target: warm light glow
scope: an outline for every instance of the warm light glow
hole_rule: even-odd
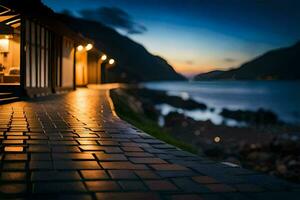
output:
[[[87,44],[86,48],[85,46],[86,51],[88,51],[92,49],[93,47],[93,45],[91,44]]]
[[[105,54],[101,56],[101,60],[104,61],[108,58],[107,57]]]
[[[110,59],[109,62],[110,66],[111,65],[115,63],[115,60],[114,59]]]
[[[9,50],[9,39],[0,39],[0,52],[8,52]]]
[[[81,45],[80,44],[77,48],[78,51],[82,51],[84,47]]]
[[[222,139],[218,136],[217,135],[214,139],[214,142],[219,143],[221,140]]]
[[[15,19],[15,20],[7,22],[6,25],[9,25],[14,23],[20,21],[20,19]]]

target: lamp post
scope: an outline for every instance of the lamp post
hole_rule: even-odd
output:
[[[105,68],[105,82],[109,81],[108,80],[108,69],[114,66],[115,62],[115,60],[113,59],[109,59],[108,63],[106,63]]]
[[[108,68],[109,68],[115,64],[115,60],[111,58],[112,59],[108,59],[107,55],[103,54],[101,57],[102,62],[101,65],[101,83],[105,83],[107,82]]]
[[[87,44],[79,44],[76,49],[75,54],[75,73],[74,77],[75,81],[75,84],[84,85],[88,83],[88,73],[87,75],[88,69],[88,50],[89,52],[92,48],[93,50],[93,45],[89,43]],[[87,76],[87,81],[86,79]]]
[[[99,80],[100,79],[99,83],[102,84],[100,83],[104,83],[105,79],[105,73],[104,75],[105,71],[105,63],[107,59],[107,55],[105,54],[103,54],[100,59],[100,76]],[[98,78],[98,73],[97,76]]]

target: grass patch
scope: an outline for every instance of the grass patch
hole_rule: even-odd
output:
[[[115,110],[120,118],[124,120],[145,132],[153,136],[158,139],[177,147],[186,151],[193,153],[197,153],[197,150],[191,145],[183,142],[178,139],[173,137],[172,134],[165,130],[159,126],[158,126],[157,122],[140,113],[135,112],[135,111],[128,106],[130,102],[125,98],[119,95],[116,91],[117,90],[110,90],[110,95],[113,101],[115,108]]]

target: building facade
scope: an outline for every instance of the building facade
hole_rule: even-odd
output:
[[[40,2],[40,0],[0,0],[0,92],[12,91],[30,96],[39,96],[69,90],[75,89],[76,85],[86,85],[88,82],[87,61],[87,54],[86,45],[91,42],[69,29],[57,19],[55,13]],[[84,50],[77,50],[80,45]]]

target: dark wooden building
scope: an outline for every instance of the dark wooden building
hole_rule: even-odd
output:
[[[68,28],[56,18],[56,14],[50,9],[42,4],[40,0],[0,0],[0,92],[14,91],[24,95],[33,96],[45,95],[62,91],[75,89],[76,85],[82,84],[77,82],[76,71],[82,73],[77,68],[81,66],[87,69],[87,54],[85,48],[89,41]]]

